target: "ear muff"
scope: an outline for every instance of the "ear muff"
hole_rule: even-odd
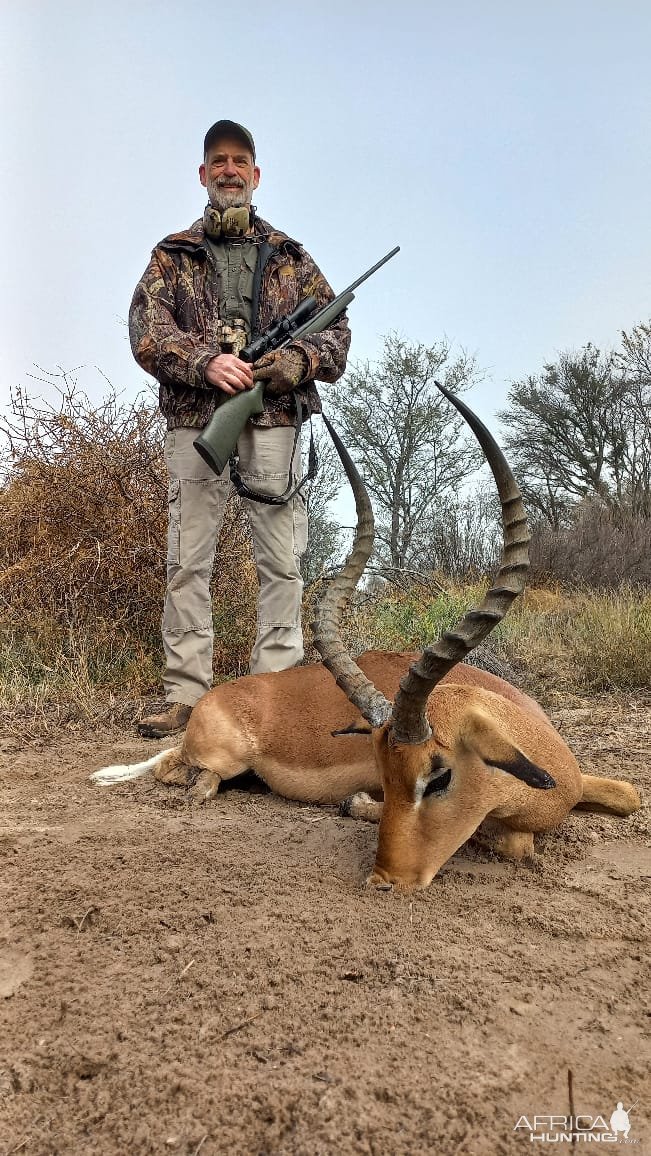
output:
[[[203,225],[205,234],[212,240],[216,240],[222,237],[239,237],[244,236],[252,225],[254,211],[252,206],[248,205],[236,207],[229,207],[222,212],[211,205],[206,205],[203,216]]]

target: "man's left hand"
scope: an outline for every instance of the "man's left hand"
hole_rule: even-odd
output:
[[[254,363],[253,370],[253,380],[265,380],[267,384],[267,392],[273,395],[280,395],[290,392],[305,380],[309,367],[307,356],[301,349],[295,346],[288,346],[287,348],[267,353]]]

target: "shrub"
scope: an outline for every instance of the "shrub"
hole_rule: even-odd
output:
[[[531,580],[535,582],[557,582],[601,589],[615,589],[623,583],[638,584],[651,588],[651,519],[634,515],[624,510],[612,510],[596,500],[577,506],[571,525],[555,529],[547,523],[538,523],[533,529],[531,545]]]
[[[0,489],[0,633],[3,655],[1,668],[5,698],[15,702],[31,688],[31,693],[79,694],[81,686],[136,695],[154,690],[160,678],[160,624],[165,582],[167,480],[162,451],[164,432],[157,408],[147,396],[130,403],[121,402],[113,389],[97,407],[64,374],[58,404],[52,405],[15,393],[11,417],[5,423],[4,477]],[[219,636],[215,651],[216,677],[241,673],[247,663],[255,628],[256,577],[248,539],[248,524],[239,502],[227,507],[216,563],[215,618]]]

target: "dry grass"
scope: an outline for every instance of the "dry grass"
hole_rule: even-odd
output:
[[[524,603],[501,627],[502,644],[515,662],[527,666],[535,679],[553,683],[558,690],[564,687],[577,692],[595,692],[619,689],[647,688],[651,683],[651,595],[647,589],[623,586],[616,590],[602,593],[586,590],[559,599],[559,603],[546,611],[534,611]]]
[[[647,590],[624,586],[618,590],[602,593],[589,590],[570,592],[542,589],[529,590],[514,606],[510,614],[489,637],[488,647],[519,673],[524,683],[544,698],[547,691],[566,689],[575,693],[592,693],[605,690],[645,688],[651,685],[651,596]],[[486,584],[471,584],[463,586],[453,585],[435,597],[424,596],[422,589],[393,593],[363,601],[347,616],[345,631],[352,648],[419,649],[433,641],[442,631],[451,628],[465,609],[480,602]]]

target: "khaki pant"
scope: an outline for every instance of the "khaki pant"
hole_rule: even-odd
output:
[[[167,701],[193,706],[212,684],[213,633],[210,585],[216,547],[225,506],[231,487],[228,469],[218,478],[193,447],[196,429],[182,428],[166,434],[165,457],[169,477],[167,586],[161,631],[166,660],[164,683]],[[251,673],[281,670],[298,664],[304,655],[301,622],[302,581],[298,562],[307,545],[307,520],[303,498],[298,494],[288,505],[272,506],[244,500],[251,524],[259,587],[257,635],[250,662]],[[238,443],[241,477],[253,489],[278,496],[287,486],[289,461],[295,434],[294,428],[280,427],[261,429],[247,426]],[[292,473],[295,480],[301,477],[300,444],[295,454]]]

